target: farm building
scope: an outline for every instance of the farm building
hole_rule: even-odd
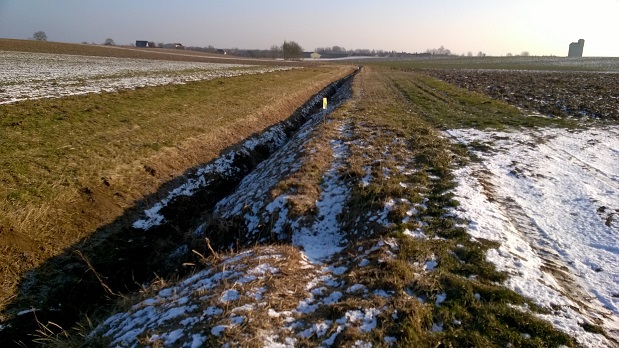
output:
[[[308,59],[317,59],[321,58],[321,55],[319,53],[315,52],[303,52],[303,58]]]
[[[579,39],[578,42],[572,42],[569,46],[569,48],[568,57],[573,58],[577,58],[582,57],[583,53],[584,43],[584,39]]]
[[[138,47],[156,47],[155,43],[151,41],[140,40],[136,40],[135,46]]]

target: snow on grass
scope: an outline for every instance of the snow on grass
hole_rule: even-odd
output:
[[[348,184],[338,174],[352,143],[347,141],[348,129],[343,122],[338,137],[331,141],[333,156],[332,166],[324,173],[315,216],[302,229],[285,212],[286,196],[269,197],[270,189],[294,170],[298,158],[285,150],[298,151],[309,132],[301,132],[299,142],[293,142],[243,181],[233,195],[221,202],[217,208],[243,217],[248,228],[265,222],[264,211],[275,218],[271,226],[291,228],[296,257],[278,252],[278,247],[264,247],[223,258],[217,267],[208,268],[174,286],[159,291],[157,295],[105,321],[94,331],[109,338],[118,346],[149,334],[163,344],[186,345],[216,339],[233,345],[240,329],[254,332],[264,345],[270,347],[293,347],[310,342],[332,347],[347,328],[366,336],[378,329],[379,324],[398,319],[398,313],[390,302],[402,294],[375,288],[349,276],[357,266],[364,267],[394,259],[400,248],[397,238],[386,238],[355,248],[357,256],[336,258],[345,238],[338,225],[338,217],[348,197]],[[548,310],[548,314],[537,314],[578,339],[584,346],[601,347],[610,345],[608,340],[583,328],[584,323],[601,324],[611,336],[615,334],[617,312],[602,300],[614,301],[612,283],[617,277],[617,260],[612,259],[616,244],[617,224],[608,216],[617,208],[612,197],[617,192],[618,129],[590,130],[571,134],[562,130],[540,130],[529,134],[468,131],[450,131],[450,135],[466,143],[474,141],[492,144],[496,152],[477,154],[483,161],[456,171],[460,185],[456,190],[460,205],[455,213],[469,221],[467,227],[474,238],[485,238],[501,242],[501,247],[488,251],[487,258],[512,276],[505,284]],[[424,213],[426,200],[416,204],[400,197],[393,197],[367,218],[387,225],[401,222],[389,220],[387,211],[402,204],[404,224]],[[594,269],[589,261],[590,274],[575,273],[590,284],[574,277],[572,285],[556,275],[565,269],[583,271],[578,265],[599,255],[586,255],[601,244],[611,263]],[[439,292],[433,297],[417,297],[413,291],[404,290],[412,298],[435,308],[451,301],[446,292]],[[425,260],[410,265],[430,273],[440,268],[440,260],[429,254]],[[586,224],[571,206],[592,211]],[[439,332],[449,329],[449,323],[435,322],[428,331]],[[403,235],[426,239],[421,229],[405,230]],[[593,302],[589,297],[570,298],[566,294],[582,293],[598,296]],[[383,336],[386,345],[397,343],[394,336]],[[414,173],[409,167],[396,168],[401,173]],[[354,346],[368,346],[369,342],[359,339]],[[320,313],[339,313],[327,320]],[[554,273],[549,271],[551,260],[557,268]],[[286,285],[270,283],[280,278]],[[475,297],[480,302],[482,297],[476,292]],[[580,185],[589,189],[575,189]]]
[[[278,262],[287,262],[286,258],[276,252],[276,248],[265,247],[259,252],[246,252],[222,259],[223,270],[213,269],[205,270],[135,306],[127,313],[117,314],[96,329],[119,345],[152,331],[160,343],[201,342],[205,337],[194,331],[198,322],[213,337],[229,342],[232,334],[242,326],[255,324],[254,314],[262,311],[264,317],[281,324],[280,328],[265,329],[260,335],[263,345],[271,347],[292,347],[310,339],[331,347],[343,331],[350,328],[365,335],[377,329],[378,323],[388,317],[397,320],[397,312],[390,307],[365,305],[351,308],[347,302],[353,297],[360,301],[374,297],[388,301],[398,295],[382,289],[368,289],[365,284],[345,281],[349,270],[356,265],[364,266],[394,258],[400,248],[396,238],[387,238],[357,249],[357,256],[342,263],[332,258],[340,247],[314,253],[311,243],[315,245],[335,244],[345,238],[340,234],[329,234],[317,227],[321,221],[332,219],[330,228],[337,229],[338,203],[330,197],[338,197],[340,203],[347,199],[342,190],[346,185],[338,178],[337,169],[347,152],[346,141],[332,140],[334,156],[333,165],[323,176],[323,193],[317,203],[317,219],[308,227],[292,231],[302,235],[306,244],[294,243],[303,249],[298,267],[304,279],[282,293],[262,282],[282,274]],[[534,214],[549,186],[544,180],[553,180],[549,173],[541,174],[538,169],[547,168],[556,155],[540,148],[556,149],[555,141],[560,143],[562,152],[570,150],[573,156],[580,156],[575,149],[606,157],[608,162],[591,155],[589,163],[595,163],[595,169],[585,166],[579,161],[569,161],[562,172],[554,167],[554,173],[573,186],[582,179],[582,185],[588,185],[592,180],[572,166],[587,168],[588,172],[609,174],[604,183],[615,183],[616,142],[610,141],[603,143],[606,150],[586,151],[584,146],[569,146],[569,139],[575,142],[583,136],[555,130],[541,130],[535,135],[504,133],[487,134],[475,131],[450,131],[462,141],[494,142],[496,152],[478,154],[484,161],[456,171],[461,185],[455,190],[461,203],[457,211],[459,216],[469,220],[468,228],[473,237],[500,241],[501,247],[488,251],[487,258],[512,275],[505,285],[532,299],[550,312],[538,315],[574,336],[585,346],[606,347],[609,342],[601,335],[585,331],[582,323],[601,323],[612,336],[616,315],[611,308],[603,309],[602,304],[586,303],[565,295],[572,290],[548,270],[548,252],[554,251],[553,261],[564,261],[567,268],[576,268],[576,257],[589,258],[593,255],[575,255],[590,251],[591,244],[606,243],[606,251],[611,250],[617,226],[600,214],[599,204],[607,205],[609,211],[613,208],[609,197],[590,196],[575,201],[581,203],[581,208],[593,210],[598,223],[589,223],[608,234],[608,240],[587,243],[587,237],[580,236],[583,243],[571,244],[564,241],[569,233],[588,233],[576,226],[570,231],[569,220],[579,218],[571,214],[562,225],[530,224],[543,216]],[[439,307],[449,300],[446,292],[441,292],[427,301],[411,292],[411,296],[434,307]],[[615,262],[586,277],[602,277],[592,284],[610,283],[599,273],[610,272],[610,277],[617,277]],[[426,260],[415,265],[431,273],[441,265],[431,254]],[[405,219],[418,214],[422,207],[395,197],[385,205],[405,204],[410,209],[417,209]],[[337,307],[341,317],[331,320],[317,319],[319,314]],[[274,299],[281,302],[287,296],[294,296],[295,301],[283,307],[275,305]],[[404,234],[416,238],[427,238],[419,231],[404,230]],[[442,332],[446,324],[436,321],[429,331]],[[586,292],[594,288],[575,279],[576,286]],[[561,192],[567,205],[576,200],[567,192]],[[263,183],[271,176],[256,174],[255,180]],[[611,185],[597,192],[613,193],[616,186]],[[179,333],[179,326],[165,326],[174,320],[185,329]],[[601,286],[594,289],[601,294],[612,289]],[[534,195],[524,188],[540,185]],[[395,338],[387,335],[384,344],[394,344]],[[546,241],[546,254],[540,253],[541,241]],[[568,247],[560,249],[551,247],[562,242]],[[261,200],[258,210],[270,204]],[[196,298],[201,302],[212,301],[195,307]],[[332,196],[329,192],[331,187],[339,187]],[[368,342],[360,340],[354,344],[362,346]],[[578,180],[569,177],[577,174],[581,175]],[[243,203],[250,206],[255,201],[249,200]],[[551,228],[561,228],[561,232],[553,232]],[[294,226],[294,221],[287,220],[286,224]],[[564,206],[559,212],[571,211]]]
[[[213,162],[199,169],[193,177],[188,178],[186,182],[172,190],[165,198],[155,204],[150,208],[144,211],[145,217],[134,222],[133,227],[146,230],[159,225],[165,222],[165,217],[159,212],[176,198],[180,196],[191,196],[197,191],[209,185],[213,182],[209,177],[217,176],[228,177],[232,177],[239,172],[239,168],[234,166],[235,160],[238,156],[250,156],[251,151],[259,144],[266,145],[272,150],[279,147],[287,141],[287,137],[282,126],[277,126],[271,128],[255,138],[251,138],[245,141],[238,150],[232,151],[218,158]]]
[[[316,204],[317,215],[309,225],[302,221],[302,218],[290,219],[287,206],[288,196],[284,194],[271,199],[268,194],[282,179],[296,172],[302,164],[298,157],[313,127],[324,119],[324,114],[320,113],[313,116],[288,143],[288,144],[262,163],[251,173],[242,180],[237,190],[216,205],[215,212],[226,218],[236,215],[242,216],[250,234],[256,234],[261,226],[267,225],[272,226],[271,231],[281,239],[285,237],[284,227],[292,229],[292,244],[301,247],[308,258],[315,261],[323,260],[342,250],[342,244],[347,241],[341,233],[337,217],[342,213],[350,190],[343,182],[338,173],[344,162],[348,149],[345,139],[349,131],[343,124],[339,131],[343,139],[333,139],[330,144],[333,152],[333,165],[324,175],[321,187],[321,195]]]
[[[205,338],[192,331],[195,325],[211,318],[224,316],[225,324],[213,325],[210,331],[214,336],[219,336],[227,329],[240,325],[245,321],[245,317],[237,313],[251,311],[255,308],[250,304],[241,305],[230,310],[228,306],[237,304],[243,296],[240,290],[233,288],[226,288],[227,285],[237,286],[238,280],[253,274],[258,274],[263,278],[279,272],[279,269],[270,265],[266,268],[261,265],[281,259],[275,250],[265,249],[261,251],[267,259],[252,269],[245,264],[245,259],[256,256],[251,251],[224,259],[221,270],[208,268],[188,278],[176,285],[161,290],[154,297],[148,298],[130,308],[127,312],[119,313],[110,317],[97,327],[92,334],[100,334],[111,339],[111,345],[134,347],[138,346],[138,341],[150,332],[157,332],[149,336],[149,342],[160,342],[167,346],[180,342],[192,345],[197,342],[204,342]],[[214,294],[209,294],[209,290],[218,289],[224,289],[216,299],[217,306],[210,306],[208,300],[214,298]],[[268,269],[268,272],[255,270]]]
[[[102,336],[108,338],[111,346],[136,347],[146,342],[155,346],[191,346],[210,343],[214,337],[236,346],[234,333],[248,325],[266,347],[296,347],[299,340],[317,337],[324,347],[332,346],[339,334],[347,328],[353,328],[366,335],[377,329],[379,321],[394,314],[387,307],[365,306],[353,302],[352,306],[344,301],[356,298],[375,296],[386,299],[391,296],[383,289],[368,295],[367,288],[361,284],[347,284],[342,265],[319,265],[308,262],[304,254],[292,247],[261,247],[250,251],[222,257],[203,270],[174,285],[162,289],[123,312],[111,316],[93,330],[90,336]],[[393,250],[389,243],[379,242],[364,256],[374,258],[387,249]],[[316,316],[317,311],[341,311],[342,314],[336,320],[323,320]],[[238,280],[252,276],[256,278],[250,283],[243,283]],[[252,292],[261,292],[261,297],[250,296]],[[285,275],[283,269],[296,269]],[[294,285],[290,284],[289,276],[293,278]]]
[[[463,143],[485,143],[494,148],[492,152],[476,152],[482,161],[456,171],[459,182],[456,194],[460,203],[457,214],[469,221],[468,230],[473,237],[499,241],[501,246],[488,252],[487,258],[512,276],[505,284],[510,288],[532,299],[541,306],[552,310],[552,314],[542,316],[589,347],[605,347],[609,343],[601,336],[584,331],[582,323],[602,325],[611,335],[618,336],[619,324],[619,225],[614,218],[619,211],[619,127],[607,127],[584,130],[542,129],[524,132],[486,132],[475,130],[449,130],[448,134]]]
[[[341,232],[338,216],[342,213],[348,197],[350,190],[338,175],[338,171],[343,164],[343,161],[348,151],[347,145],[342,140],[332,140],[331,144],[333,152],[334,161],[330,169],[324,174],[321,186],[322,192],[319,199],[316,203],[316,207],[318,212],[315,222],[311,227],[303,227],[293,232],[292,241],[293,244],[302,248],[309,259],[315,261],[324,260],[342,250],[343,248],[342,244],[347,241]]]
[[[254,234],[258,232],[259,225],[270,218],[276,211],[278,218],[274,224],[273,232],[280,237],[283,233],[284,224],[288,222],[286,204],[287,196],[280,196],[272,201],[264,201],[272,189],[285,177],[298,171],[302,163],[299,159],[299,154],[312,129],[322,118],[322,114],[316,114],[311,117],[288,142],[271,156],[260,164],[241,181],[237,190],[217,203],[214,211],[226,218],[236,215],[242,216],[245,221],[249,233]]]
[[[259,67],[235,64],[165,61],[152,60],[55,54],[0,51],[0,104],[11,103],[27,99],[54,98],[79,94],[109,92],[140,87],[174,84],[251,74],[257,74],[292,69],[288,67]]]

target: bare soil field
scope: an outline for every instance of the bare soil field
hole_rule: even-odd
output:
[[[588,117],[598,119],[619,120],[619,75],[615,73],[573,72],[521,71],[489,70],[424,70],[426,74],[440,79],[463,88],[485,94],[495,99],[503,100],[524,109],[537,111],[540,115],[571,117]]]
[[[524,56],[502,57],[464,57],[452,56],[448,57],[430,57],[395,60],[385,64],[396,68],[444,69],[473,70],[521,70],[544,71],[587,71],[610,72],[619,72],[619,58],[615,57],[588,57],[575,59],[563,57],[540,56],[522,57]]]

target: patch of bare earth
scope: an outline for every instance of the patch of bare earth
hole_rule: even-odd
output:
[[[596,119],[615,120],[619,119],[619,80],[616,73],[596,72],[556,72],[532,71],[478,70],[438,70],[424,70],[425,73],[463,88],[485,94],[493,98],[505,101],[524,109],[537,112],[542,115],[548,115],[556,117],[588,117]]]

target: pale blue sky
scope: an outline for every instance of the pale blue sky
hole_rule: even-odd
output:
[[[309,1],[287,0],[234,0],[218,1],[196,0],[0,0],[0,37],[27,39],[37,30],[45,31],[50,41],[103,43],[106,38],[111,38],[118,44],[129,44],[139,40],[162,42],[180,42],[186,45],[201,46],[213,45],[218,48],[257,48],[266,49],[275,44],[280,45],[285,40],[295,40],[307,51],[320,47],[338,45],[348,49],[363,48],[415,52],[442,46],[457,54],[482,51],[491,55],[517,54],[527,50],[533,55],[549,55],[566,56],[570,42],[585,39],[584,56],[619,56],[619,0],[470,0],[466,1],[442,0],[407,1],[403,0],[378,1],[364,0],[315,0]]]

